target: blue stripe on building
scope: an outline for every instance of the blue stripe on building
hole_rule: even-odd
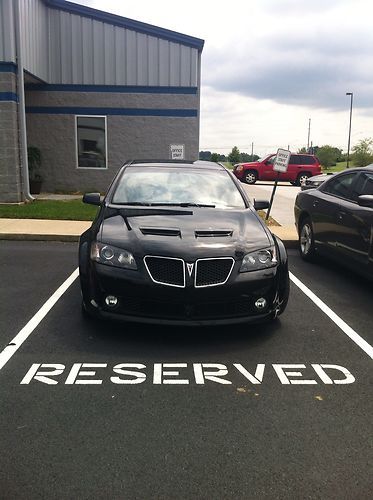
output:
[[[11,62],[4,62],[0,61],[0,73],[2,72],[17,73],[17,66],[15,63]]]
[[[26,84],[26,90],[31,91],[48,91],[55,92],[53,91],[66,92],[98,92],[103,93],[107,92],[114,93],[143,93],[166,94],[180,94],[197,95],[197,87],[182,87],[160,86],[134,86],[112,85],[100,85],[66,84]]]
[[[14,102],[18,102],[18,95],[12,92],[0,92],[0,101],[3,102],[10,102],[8,101]]]
[[[113,115],[136,116],[182,117],[197,117],[198,113],[196,109],[155,109],[133,108],[107,108],[101,107],[97,108],[85,107],[57,107],[31,106],[26,108],[26,113],[43,114],[60,114],[83,115]]]

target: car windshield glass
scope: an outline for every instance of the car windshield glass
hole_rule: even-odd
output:
[[[245,208],[245,203],[239,191],[226,171],[218,171],[207,169],[195,169],[143,166],[145,167],[127,167],[116,188],[112,198],[112,204],[134,204],[181,205],[185,204],[200,205],[223,208]]]

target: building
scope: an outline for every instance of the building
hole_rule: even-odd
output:
[[[200,89],[200,68],[203,40],[61,0],[0,0],[0,202],[17,202],[30,199],[28,184],[27,146],[40,149],[42,160],[40,172],[43,181],[43,191],[56,192],[71,192],[92,190],[105,191],[117,170],[129,159],[164,159],[174,157],[190,160],[198,158],[199,141]]]

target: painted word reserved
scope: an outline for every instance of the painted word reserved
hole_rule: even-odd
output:
[[[224,385],[232,384],[231,378],[239,377],[253,384],[262,384],[265,377],[265,372],[273,370],[280,383],[286,385],[343,384],[351,384],[356,380],[347,368],[332,364],[311,364],[309,368],[304,364],[258,364],[250,370],[238,362],[228,366],[220,363],[155,363],[149,366],[139,363],[119,363],[111,368],[111,373],[107,375],[108,363],[74,363],[70,368],[63,364],[33,363],[19,384],[26,385],[34,381],[50,385],[55,385],[59,383],[67,385],[98,385],[109,381],[114,384],[121,385],[131,385],[144,383],[147,379],[156,385],[186,385],[191,384],[204,385],[207,381]],[[303,372],[307,370],[308,376]]]

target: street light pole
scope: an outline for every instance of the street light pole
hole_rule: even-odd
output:
[[[349,156],[350,151],[350,147],[351,131],[352,112],[353,97],[353,93],[351,92],[347,92],[346,95],[350,96],[350,109],[349,128],[348,142],[347,161],[347,168],[349,168],[349,164],[350,154]]]
[[[310,137],[311,119],[312,118],[309,118],[308,131],[307,149],[307,153],[309,153],[309,149]]]

